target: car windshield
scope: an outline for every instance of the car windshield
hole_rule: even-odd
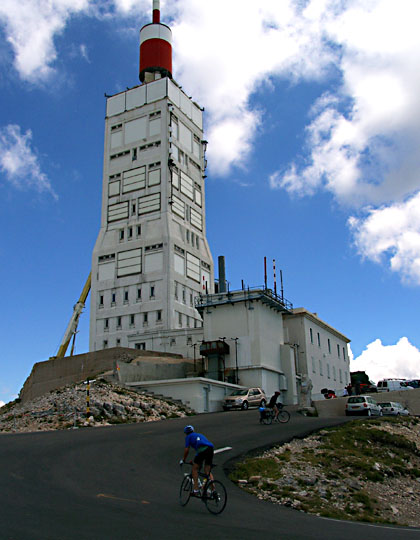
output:
[[[380,404],[382,408],[383,407],[392,407],[391,403],[387,402],[382,403]]]
[[[229,395],[234,396],[242,396],[247,394],[248,392],[248,390],[246,390],[240,389],[235,391],[231,394]]]
[[[363,403],[365,402],[365,398],[363,397],[350,397],[348,401],[348,403]]]

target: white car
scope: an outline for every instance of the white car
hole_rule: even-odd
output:
[[[345,412],[346,416],[355,415],[378,416],[382,416],[383,414],[381,406],[375,401],[372,397],[363,395],[353,396],[349,397],[345,408]]]
[[[395,402],[382,402],[384,403],[380,403],[381,408],[384,415],[404,416],[408,416],[410,414],[407,408],[404,407],[401,403]]]

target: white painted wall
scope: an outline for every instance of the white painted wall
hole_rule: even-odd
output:
[[[221,411],[223,398],[239,387],[238,386],[205,378],[190,378],[186,379],[178,379],[159,381],[136,382],[126,383],[126,387],[132,387],[143,388],[157,394],[161,394],[167,397],[180,400],[198,413]]]
[[[348,351],[347,345],[349,341],[346,337],[313,314],[297,307],[295,315],[287,315],[283,321],[288,331],[290,343],[297,345],[298,365],[298,372],[308,376],[313,385],[312,396],[314,400],[323,398],[321,389],[326,388],[341,392],[350,381],[350,374]],[[338,356],[337,345],[339,346],[340,356]],[[343,347],[345,352],[343,356]],[[330,344],[328,347],[328,339]]]

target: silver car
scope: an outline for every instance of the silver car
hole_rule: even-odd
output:
[[[364,395],[357,396],[353,396],[349,397],[346,405],[345,412],[346,416],[355,415],[378,416],[382,416],[383,414],[381,406],[375,401],[372,397]]]
[[[410,414],[407,408],[404,407],[401,403],[395,402],[382,402],[384,403],[380,403],[381,408],[384,415],[404,416],[408,416]]]
[[[240,409],[247,410],[248,408],[253,406],[256,407],[261,404],[265,405],[267,401],[264,391],[260,388],[255,387],[253,388],[239,389],[234,391],[231,395],[225,397],[223,404],[223,410]]]

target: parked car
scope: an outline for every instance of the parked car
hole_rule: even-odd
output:
[[[264,391],[260,388],[255,387],[253,388],[239,389],[235,391],[230,395],[224,398],[223,407],[224,411],[237,408],[245,410],[253,406],[257,407],[261,404],[265,405],[267,401]]]
[[[408,385],[406,380],[400,379],[388,378],[390,379],[384,379],[378,382],[377,387],[377,392],[386,392],[400,390],[413,390],[413,387]]]
[[[407,408],[404,407],[401,403],[395,402],[382,402],[384,403],[380,403],[381,408],[384,415],[404,416],[408,416],[410,414]]]
[[[383,412],[381,407],[372,397],[368,396],[358,395],[360,396],[353,396],[349,397],[346,404],[345,411],[346,416],[355,415],[378,416],[382,416]]]
[[[420,388],[420,380],[418,379],[416,380],[411,380],[406,382],[407,386],[410,386],[414,388],[414,389],[419,388]]]

